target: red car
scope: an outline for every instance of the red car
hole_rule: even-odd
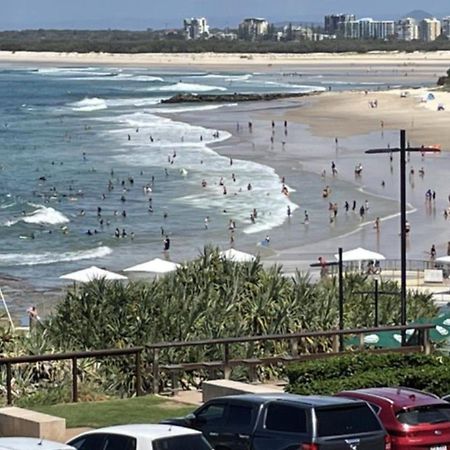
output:
[[[381,387],[339,392],[338,396],[362,399],[369,403],[375,411],[392,439],[392,450],[450,450],[450,403],[443,400],[431,394],[407,388],[399,388]]]

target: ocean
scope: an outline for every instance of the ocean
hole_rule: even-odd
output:
[[[21,280],[43,291],[64,285],[59,276],[94,264],[115,271],[162,255],[163,240],[167,234],[171,240],[170,258],[176,261],[188,260],[198,255],[204,245],[210,243],[226,248],[230,242],[229,223],[234,222],[242,242],[254,245],[287,220],[287,206],[294,212],[298,205],[291,197],[272,194],[280,191],[280,175],[271,167],[250,161],[235,162],[215,151],[214,147],[230,138],[230,133],[220,129],[211,129],[177,120],[177,113],[204,111],[212,115],[233,108],[233,104],[213,105],[162,105],[160,101],[179,93],[226,93],[307,92],[333,90],[387,88],[386,81],[363,83],[360,78],[329,73],[285,74],[278,72],[223,73],[219,72],[98,67],[22,67],[3,64],[0,68],[0,253],[0,274]],[[258,219],[254,224],[249,218],[254,207],[258,212]],[[311,182],[320,185],[320,177],[315,177]]]

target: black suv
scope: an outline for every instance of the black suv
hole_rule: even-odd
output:
[[[302,396],[280,393],[281,394],[241,395],[218,398],[207,402],[193,413],[183,418],[170,419],[163,422],[194,428],[200,430],[216,450],[390,450],[390,442],[382,425],[374,412],[366,402],[334,397],[318,396]]]

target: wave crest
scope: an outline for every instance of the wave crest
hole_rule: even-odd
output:
[[[96,248],[87,250],[60,253],[54,252],[46,252],[34,254],[22,254],[24,253],[16,254],[17,253],[0,254],[0,266],[26,266],[41,265],[64,262],[72,262],[87,259],[94,259],[104,257],[112,253],[112,250],[106,246]]]

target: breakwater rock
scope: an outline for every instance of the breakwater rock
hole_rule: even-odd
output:
[[[276,93],[254,94],[235,93],[233,94],[190,94],[186,93],[178,94],[168,99],[161,100],[161,103],[165,104],[184,103],[203,103],[207,102],[212,103],[237,102],[266,101],[285,99],[295,97],[311,96],[320,92],[314,91],[313,92],[303,93]]]

